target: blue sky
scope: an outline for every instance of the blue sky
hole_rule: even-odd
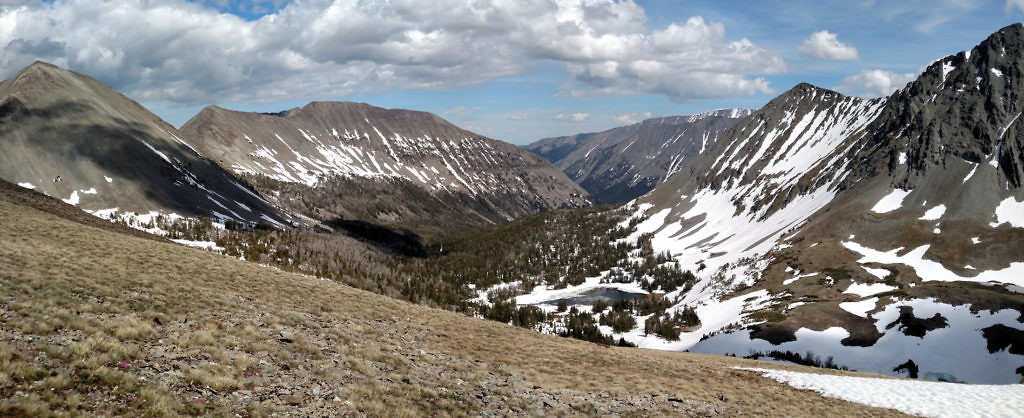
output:
[[[801,81],[866,97],[882,96],[902,86],[933,60],[973,47],[995,30],[1024,19],[1024,0],[996,1],[937,0],[933,1],[623,1],[601,0],[441,1],[251,0],[236,2],[221,0],[84,0],[15,2],[0,0],[0,76],[8,78],[37,58],[96,77],[143,104],[178,127],[208,103],[239,110],[278,111],[316,100],[360,101],[383,107],[422,110],[436,113],[466,129],[520,145],[545,137],[603,130],[651,117],[684,114],[726,107],[757,108]]]

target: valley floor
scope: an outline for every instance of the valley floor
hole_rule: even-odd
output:
[[[252,415],[564,415],[885,415],[898,413],[819,396],[733,367],[768,367],[809,372],[813,369],[713,356],[610,347],[547,335],[437,309],[431,309],[311,277],[288,273],[200,250],[103,231],[0,198],[0,415],[173,415],[177,414]]]

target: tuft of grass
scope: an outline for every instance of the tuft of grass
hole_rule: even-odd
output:
[[[202,387],[210,388],[219,391],[227,391],[242,388],[245,384],[244,380],[239,376],[241,372],[231,367],[210,362],[204,362],[186,372],[186,376],[190,384],[196,384]]]
[[[776,311],[772,310],[760,310],[750,314],[749,318],[753,320],[758,322],[762,321],[769,322],[781,322],[786,319],[786,315]]]
[[[126,315],[119,317],[107,325],[107,332],[111,335],[121,340],[146,340],[151,338],[155,333],[154,329],[150,322],[135,315]]]

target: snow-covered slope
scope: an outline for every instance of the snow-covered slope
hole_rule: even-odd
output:
[[[807,132],[778,145],[731,146],[710,165],[693,164],[693,182],[672,190],[662,189],[640,201],[655,204],[647,213],[665,218],[656,228],[655,249],[668,249],[684,263],[704,263],[708,268],[701,276],[706,289],[686,295],[687,303],[715,304],[719,298],[735,298],[759,289],[768,291],[773,302],[746,310],[734,319],[749,328],[715,336],[689,347],[697,351],[746,355],[752,352],[788,351],[834,357],[837,364],[868,371],[895,373],[899,365],[912,360],[921,373],[947,374],[968,382],[1013,383],[1024,377],[1024,298],[1019,292],[1024,291],[1024,230],[1015,227],[1017,202],[1024,200],[1020,186],[1021,144],[1015,133],[1016,116],[1024,105],[1024,85],[1004,74],[1021,74],[1024,28],[1017,25],[1001,30],[973,50],[936,61],[920,78],[884,101],[865,102],[845,97],[829,108],[811,93],[815,116],[806,115],[793,125],[767,123],[748,139],[741,134],[732,140],[738,144],[753,142],[762,131]],[[685,196],[673,208],[672,194]],[[731,211],[740,218],[718,215]]]
[[[772,248],[786,232],[794,229],[835,197],[835,185],[842,179],[843,170],[837,169],[848,163],[845,154],[855,139],[878,114],[884,103],[880,100],[863,100],[801,83],[734,127],[729,138],[718,143],[707,153],[691,164],[684,175],[676,176],[639,201],[648,219],[640,225],[636,234],[655,232],[654,247],[668,249],[684,265],[695,266],[704,265],[708,271],[737,276],[739,282],[750,282],[756,278],[727,267],[742,259],[762,255]]]
[[[384,109],[360,103],[314,102],[304,107],[273,114],[238,112],[212,106],[205,109],[183,126],[182,131],[197,140],[199,149],[236,173],[263,176],[282,182],[305,185],[311,188],[330,187],[329,180],[340,178],[366,183],[411,185],[439,199],[438,205],[464,209],[491,221],[504,220],[553,208],[587,205],[586,193],[543,159],[509,144],[489,139],[461,129],[430,113],[393,109]]]
[[[1024,374],[1024,190],[1021,181],[1024,164],[1024,130],[1019,128],[1024,98],[1024,26],[1015,25],[1000,30],[972,50],[938,60],[915,81],[886,99],[863,100],[801,83],[740,122],[687,167],[652,192],[628,204],[640,221],[631,239],[651,233],[654,252],[669,251],[673,259],[698,275],[693,286],[669,292],[663,298],[676,301],[673,311],[694,307],[701,325],[681,330],[679,341],[668,341],[638,328],[620,335],[642,347],[818,361],[874,372],[949,378],[976,383],[1017,383]]]
[[[635,198],[649,191],[666,180],[714,143],[718,137],[752,111],[744,109],[723,109],[692,115],[655,118],[631,125],[596,133],[588,133],[562,137],[543,139],[523,147],[546,158],[600,201],[611,203],[624,202]]]
[[[0,83],[0,177],[20,185],[61,199],[88,211],[121,212],[177,214],[184,216],[206,216],[217,219],[285,224],[286,216],[229,173],[199,154],[182,134],[135,102],[92,78],[37,61],[11,79]]]

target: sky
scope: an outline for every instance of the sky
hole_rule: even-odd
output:
[[[734,107],[755,109],[802,81],[864,98],[885,96],[909,82],[930,62],[971,48],[1002,27],[1024,20],[1024,0],[669,1],[569,0],[117,0],[0,1],[0,79],[8,79],[37,59],[95,77],[139,102],[174,126],[181,126],[207,104],[245,111],[277,112],[318,100],[359,101],[382,107],[431,111],[466,129],[519,145],[547,137],[599,131],[658,117]]]

